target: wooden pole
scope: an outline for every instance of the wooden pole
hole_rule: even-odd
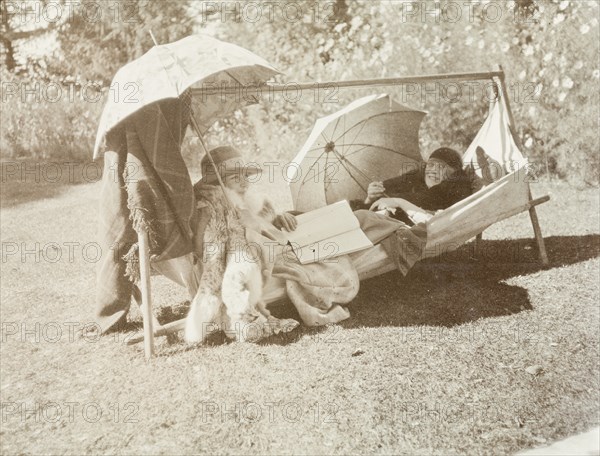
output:
[[[157,337],[164,336],[184,329],[185,325],[185,318],[178,320],[174,321],[161,326],[160,328],[155,331],[154,335]],[[145,340],[145,336],[137,334],[127,338],[126,343],[128,345],[133,345],[141,342]]]
[[[474,256],[476,260],[479,260],[481,256],[481,247],[483,240],[483,232],[482,232],[477,235],[476,235],[474,247]]]
[[[140,312],[143,312],[143,305],[142,294],[140,288],[135,284],[133,284],[132,289],[132,295],[137,305],[139,306]],[[152,314],[153,329],[155,334],[160,330],[161,326],[162,327],[160,323],[153,313]]]
[[[500,71],[494,71],[490,72],[452,73],[429,75],[418,75],[390,78],[381,78],[340,81],[332,81],[299,83],[291,82],[283,84],[263,84],[257,85],[253,84],[247,85],[228,86],[199,88],[192,89],[192,95],[208,96],[213,95],[239,95],[241,90],[246,92],[251,91],[256,91],[260,92],[265,91],[268,93],[326,89],[331,88],[362,88],[382,86],[391,86],[414,83],[450,81],[454,82],[461,81],[489,80],[500,76]]]
[[[534,232],[538,247],[540,258],[543,265],[546,266],[549,264],[547,253],[544,240],[536,211],[535,206],[530,206],[529,213]],[[529,198],[531,201],[532,197],[531,190],[529,189]]]
[[[499,100],[501,103],[503,99],[505,104],[510,124],[513,129],[514,134],[512,135],[515,142],[518,148],[522,151],[523,145],[520,139],[515,130],[516,126],[512,110],[508,96],[508,92],[506,86],[505,79],[505,75],[501,65],[498,65],[498,76],[500,83],[501,88]]]
[[[154,342],[153,319],[151,293],[149,250],[149,239],[147,231],[139,231],[138,235],[140,276],[142,300],[142,308],[144,335],[144,348],[146,360],[149,360],[154,354]]]
[[[538,247],[540,258],[543,265],[548,266],[549,262],[546,249],[545,244],[536,210],[535,205],[531,205],[529,212],[530,217]],[[501,96],[505,103],[509,120],[514,132],[513,137],[518,148],[522,150],[523,146],[520,138],[516,135],[514,118],[507,92],[506,87],[504,73],[501,65],[497,65],[500,75],[499,77],[501,86]],[[531,190],[528,183],[529,200],[532,200]]]

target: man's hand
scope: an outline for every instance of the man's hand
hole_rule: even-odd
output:
[[[283,213],[276,216],[273,222],[274,226],[281,230],[290,232],[295,230],[297,226],[297,221],[295,216],[291,214],[287,213]]]
[[[385,189],[382,182],[373,182],[369,184],[367,191],[368,194],[365,200],[365,204],[370,204],[379,199],[385,196]]]

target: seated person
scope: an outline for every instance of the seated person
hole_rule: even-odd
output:
[[[298,324],[295,320],[280,320],[271,316],[262,297],[264,280],[271,274],[271,239],[280,243],[285,239],[279,228],[289,231],[295,230],[297,223],[295,217],[286,213],[277,215],[272,204],[249,190],[252,175],[260,173],[260,169],[244,163],[239,152],[234,147],[224,146],[210,151],[216,170],[207,155],[201,160],[202,178],[194,187],[198,213],[194,236],[194,249],[197,256],[201,258],[202,271],[196,295],[193,300],[186,321],[185,335],[186,341],[192,343],[204,341],[209,334],[220,329],[224,330],[227,336],[243,341],[256,340],[282,330],[290,330]],[[249,324],[257,324],[258,331],[248,334]],[[218,172],[225,189],[219,187]]]
[[[385,211],[386,214],[410,225],[428,220],[435,211],[447,208],[471,194],[471,178],[463,171],[461,155],[453,149],[443,147],[435,150],[430,156],[423,170],[418,170],[389,179],[383,182],[373,182],[369,185],[367,198],[363,201],[351,201],[352,210],[366,209]]]

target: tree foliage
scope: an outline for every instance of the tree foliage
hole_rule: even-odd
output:
[[[183,1],[171,1],[159,2],[147,0],[82,0],[75,2],[67,0],[24,0],[16,2],[0,0],[2,9],[2,36],[3,52],[7,69],[27,77],[33,76],[39,79],[60,80],[96,81],[104,85],[108,85],[117,69],[129,61],[139,56],[152,47],[151,30],[159,42],[173,41],[191,33],[194,18],[188,15],[189,2]],[[27,51],[20,51],[24,43],[41,35],[50,41],[56,40],[58,45],[55,51],[33,61],[27,57]]]
[[[117,21],[115,1],[82,0],[102,7],[101,20],[89,21],[78,12],[69,20],[56,25],[59,51],[43,59],[42,72],[53,77],[98,81],[107,86],[117,68],[153,46],[147,30],[152,30],[160,43],[172,41],[193,31],[209,33],[252,50],[284,72],[278,79],[286,82],[331,81],[433,73],[487,71],[503,65],[519,136],[524,144],[524,151],[542,172],[596,185],[600,171],[597,129],[599,113],[599,5],[595,0],[437,1],[338,0],[302,2],[294,0],[229,2],[120,0]],[[245,148],[250,156],[290,160],[307,137],[316,118],[339,109],[356,97],[379,91],[391,93],[398,102],[430,111],[423,124],[421,141],[424,155],[441,143],[464,149],[473,137],[487,112],[489,96],[483,83],[476,87],[446,85],[352,90],[330,88],[296,94],[291,86],[287,96],[264,97],[264,101],[218,122],[209,134],[209,143],[231,142]],[[9,38],[17,32],[11,17],[3,27],[10,28]],[[12,40],[16,55],[19,51],[19,40]]]
[[[95,0],[84,0],[82,4],[90,3],[99,4],[102,8],[97,21],[86,20],[81,14],[76,15],[73,21],[64,25],[59,36],[62,54],[59,64],[66,74],[80,74],[82,78],[101,81],[107,85],[117,70],[127,62],[140,56],[153,46],[150,30],[160,44],[177,40],[192,32],[192,18],[187,16],[187,2],[169,1],[154,2],[146,0],[129,0],[116,3],[112,0],[105,0],[99,3]]]
[[[597,121],[599,114],[599,7],[596,1],[539,0],[457,2],[428,0],[420,2],[372,1],[348,1],[343,15],[332,14],[331,2],[322,2],[321,15],[315,18],[314,9],[306,8],[303,20],[293,21],[281,14],[266,18],[258,25],[247,20],[223,20],[217,17],[223,37],[254,50],[285,71],[287,81],[316,81],[356,79],[439,73],[494,70],[501,64],[506,74],[507,88],[515,116],[517,132],[524,144],[524,151],[540,172],[594,184],[598,182],[600,167],[598,153]],[[397,100],[414,107],[429,110],[422,132],[422,149],[425,154],[442,143],[464,149],[472,139],[486,114],[491,96],[486,82],[475,86],[443,84],[379,89],[393,94]],[[253,118],[250,126],[260,132],[257,152],[276,147],[278,156],[289,158],[300,146],[316,116],[339,109],[351,99],[374,91],[368,90],[340,90],[334,103],[325,103],[322,95],[316,103],[314,93],[307,93],[295,103],[283,101],[268,104],[262,111],[262,119]],[[276,145],[271,139],[279,135]]]

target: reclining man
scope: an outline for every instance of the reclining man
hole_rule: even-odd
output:
[[[406,275],[410,269],[420,258],[428,236],[424,223],[432,217],[436,211],[446,209],[471,194],[471,178],[463,171],[461,155],[451,148],[439,148],[434,151],[429,158],[424,169],[401,175],[383,182],[372,182],[368,188],[368,195],[364,201],[355,200],[350,203],[362,229],[373,244],[381,243],[402,274]],[[408,227],[417,224],[412,228]]]
[[[371,182],[368,188],[368,195],[364,201],[352,201],[351,205],[354,210],[365,209],[375,210],[411,225],[428,220],[435,211],[446,209],[471,194],[471,178],[463,171],[461,155],[451,148],[442,147],[433,151],[426,163],[424,170],[420,169],[410,173],[401,175],[383,182]]]

